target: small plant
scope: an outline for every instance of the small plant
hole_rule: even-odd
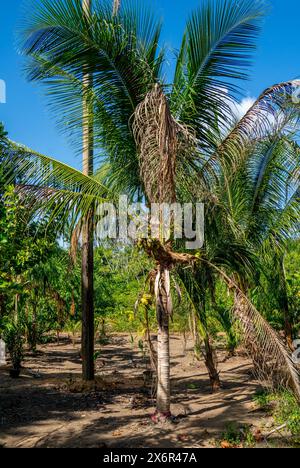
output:
[[[101,351],[99,350],[94,352],[94,356],[93,357],[95,363],[97,360],[101,355]]]
[[[4,325],[2,335],[6,344],[7,350],[10,356],[12,365],[12,369],[11,376],[18,377],[20,372],[22,362],[24,358],[24,341],[22,331],[23,331],[20,325],[11,321],[7,321]]]
[[[253,448],[261,437],[261,433],[260,431],[256,432],[256,435],[254,435],[249,426],[245,426],[242,430],[243,434],[244,447],[249,448]]]
[[[107,345],[109,342],[109,340],[106,329],[106,322],[104,317],[100,317],[95,319],[95,325],[96,333],[98,333],[98,340],[100,345]]]
[[[222,434],[222,438],[223,442],[227,442],[231,447],[235,447],[240,446],[240,445],[242,441],[242,433],[236,423],[232,422],[227,425],[226,428],[225,432]]]
[[[138,342],[138,347],[143,359],[147,358],[146,357],[147,352],[145,346],[144,342],[141,338]]]
[[[300,406],[295,397],[291,392],[285,391],[277,396],[277,403],[275,407],[274,414],[275,421],[279,424],[286,424],[287,428],[293,436],[297,436],[300,442]]]
[[[264,390],[262,391],[258,391],[253,398],[253,400],[262,410],[267,411],[271,410],[272,394]]]
[[[79,332],[80,334],[81,326],[81,322],[79,321],[75,321],[70,319],[66,324],[64,328],[64,331],[71,335],[72,343],[73,347],[75,347],[76,343],[76,336]]]
[[[131,332],[130,334],[130,342],[132,350],[134,347],[134,342],[135,340],[133,335],[132,334]]]

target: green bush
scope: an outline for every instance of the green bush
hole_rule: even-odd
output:
[[[1,334],[6,344],[6,347],[11,359],[12,365],[14,369],[19,370],[21,366],[22,362],[24,358],[24,346],[23,329],[20,324],[14,322],[10,320],[6,320],[3,324]]]

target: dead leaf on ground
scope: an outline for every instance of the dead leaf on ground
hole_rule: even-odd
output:
[[[189,440],[189,435],[185,434],[179,434],[177,437],[179,441],[180,441],[184,442]]]
[[[224,449],[228,449],[233,448],[232,444],[225,440],[221,442],[221,448]]]

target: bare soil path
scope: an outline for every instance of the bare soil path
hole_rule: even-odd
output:
[[[248,425],[261,430],[268,422],[266,416],[256,409],[252,399],[258,385],[251,376],[251,363],[241,355],[224,362],[225,352],[219,352],[219,368],[224,387],[219,393],[212,395],[204,364],[194,359],[191,342],[187,342],[187,351],[183,351],[183,342],[180,336],[173,336],[171,341],[173,389],[173,412],[176,417],[175,422],[164,425],[154,425],[149,417],[153,411],[153,400],[151,396],[151,382],[147,381],[146,363],[137,346],[132,346],[128,335],[114,335],[106,346],[102,346],[97,363],[97,386],[83,389],[80,380],[80,343],[73,347],[66,336],[60,344],[41,345],[36,356],[27,355],[21,377],[13,381],[8,375],[7,369],[0,369],[0,447],[116,447],[127,448],[150,447],[215,447],[220,441],[227,424],[234,421],[239,425]]]

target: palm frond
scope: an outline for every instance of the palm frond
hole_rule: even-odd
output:
[[[94,1],[92,15],[83,15],[81,0],[44,0],[30,10],[22,26],[21,45],[22,51],[30,59],[27,63],[28,77],[33,81],[40,81],[45,84],[50,103],[58,116],[63,116],[57,124],[70,135],[78,152],[82,152],[82,138],[78,138],[83,125],[82,100],[85,92],[80,85],[84,71],[93,75],[93,87],[89,92],[93,110],[95,146],[97,150],[96,157],[109,162],[113,172],[119,172],[125,190],[139,189],[138,164],[135,146],[129,123],[130,118],[137,106],[160,77],[164,54],[158,47],[161,28],[161,23],[148,7],[133,0],[123,1],[117,16],[113,14],[111,1]]]
[[[254,362],[256,375],[262,383],[269,387],[277,389],[280,388],[291,388],[300,401],[300,374],[293,362],[290,354],[279,337],[270,325],[257,310],[245,295],[241,291],[237,291],[236,294],[234,313],[242,330],[245,344],[250,356]]]
[[[92,206],[96,204],[100,204],[107,200],[109,192],[106,187],[96,179],[87,176],[65,164],[10,141],[8,149],[2,151],[1,160],[4,180],[7,185],[14,184],[21,197],[23,202],[34,216],[41,216],[49,218],[49,223],[60,218],[62,222],[75,227],[79,219],[88,213]]]
[[[235,294],[235,305],[233,312],[240,326],[243,333],[243,338],[250,357],[253,359],[257,376],[262,383],[267,386],[273,388],[291,388],[300,401],[300,375],[292,360],[290,353],[286,348],[280,338],[235,282],[220,268],[202,258],[203,262],[208,264],[211,268],[215,270]]]

